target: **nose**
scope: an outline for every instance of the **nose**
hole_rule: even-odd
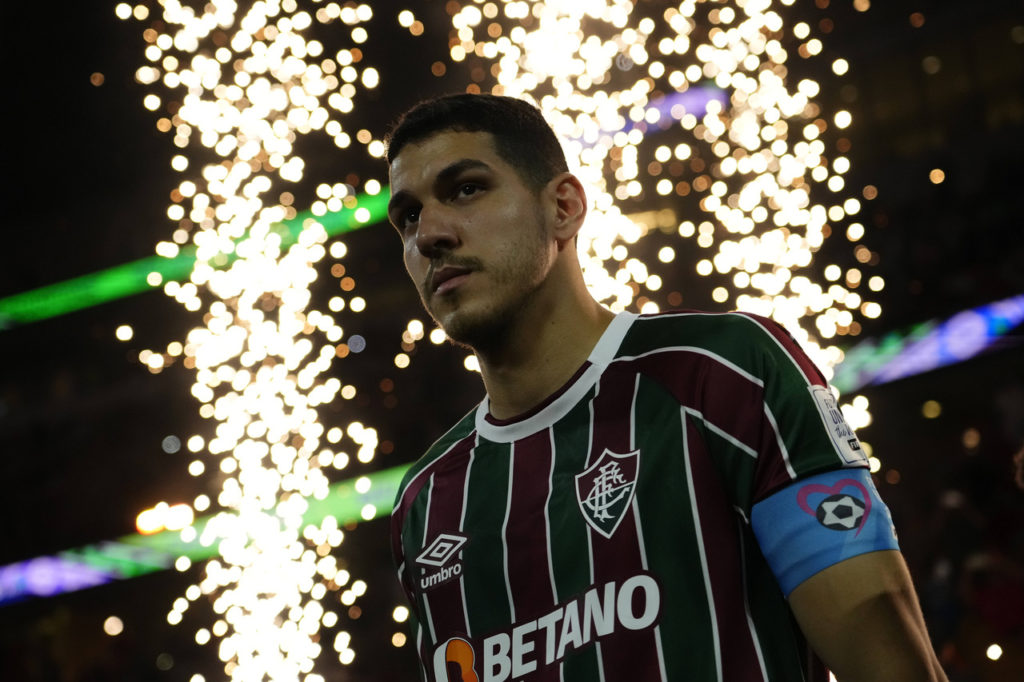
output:
[[[433,258],[443,252],[455,249],[460,243],[458,232],[451,217],[443,206],[423,206],[420,213],[416,236],[416,247],[421,254],[429,258]]]

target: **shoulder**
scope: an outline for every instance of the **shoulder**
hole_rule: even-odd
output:
[[[653,348],[663,345],[713,345],[728,346],[732,344],[744,346],[761,341],[767,341],[778,331],[785,333],[779,325],[770,319],[749,313],[737,312],[707,312],[695,310],[673,310],[656,313],[638,315],[626,336],[623,346],[639,347],[646,346]]]
[[[716,313],[693,310],[677,310],[637,316],[619,349],[618,358],[624,358],[674,350],[695,351],[714,356],[753,373],[759,373],[765,363],[793,365],[817,384],[820,374],[807,359],[800,346],[780,324],[768,318],[749,313],[739,312]]]
[[[403,501],[407,502],[413,498],[429,477],[432,469],[439,465],[444,459],[470,445],[475,436],[475,415],[477,408],[475,407],[433,444],[426,451],[417,461],[413,463],[405,474],[399,487],[395,505],[396,511],[402,506]]]

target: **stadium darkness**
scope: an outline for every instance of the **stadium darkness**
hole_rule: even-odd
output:
[[[847,186],[863,200],[864,243],[878,257],[864,273],[883,277],[882,314],[839,344],[843,347],[1024,293],[1024,11],[1012,0],[977,3],[878,1],[862,12],[849,0],[801,0],[783,9],[788,20],[809,22],[831,56],[847,60],[850,72],[840,78],[824,69],[830,60],[794,64],[820,83],[823,110],[850,110]],[[134,533],[137,513],[158,503],[192,500],[202,483],[188,473],[188,451],[166,452],[162,441],[208,430],[189,391],[195,374],[178,362],[155,374],[139,361],[139,351],[179,340],[202,318],[156,290],[0,331],[5,364],[0,376],[1,567]],[[167,216],[168,197],[179,180],[169,162],[179,151],[142,102],[149,90],[135,80],[143,58],[145,22],[117,20],[113,3],[10,4],[4,5],[5,162],[1,298],[151,256],[175,228]],[[874,422],[859,431],[883,464],[875,479],[894,516],[934,641],[951,680],[1012,680],[1024,675],[1024,494],[1013,484],[1012,457],[1024,444],[1024,331],[1019,325],[974,359],[864,389]],[[320,408],[326,423],[361,421],[378,429],[381,445],[372,464],[351,463],[332,482],[409,462],[482,397],[479,378],[463,368],[464,353],[420,341],[406,370],[393,363],[409,319],[427,320],[402,267],[399,240],[383,222],[344,236],[349,253],[342,259],[324,258],[311,294],[322,311],[347,276],[368,304],[366,313],[339,312],[338,323],[367,342],[358,359],[337,366],[358,395]],[[215,643],[198,646],[193,637],[210,610],[197,605],[176,628],[165,620],[172,604],[202,573],[198,562],[184,572],[168,570],[92,588],[0,606],[0,678],[19,681],[156,680],[223,679]],[[411,680],[415,664],[412,646],[393,647],[393,608],[404,602],[392,571],[386,519],[350,525],[336,554],[340,565],[369,586],[354,610],[338,605],[339,623],[325,630],[317,670],[329,680]],[[418,36],[398,24],[399,3],[374,3],[364,58],[380,72],[380,86],[361,92],[344,125],[382,137],[393,115],[425,96],[458,90],[479,79],[468,62],[454,64],[448,55],[451,19],[443,2],[410,7],[426,29]],[[306,162],[304,178],[293,190],[298,208],[313,202],[317,184],[386,179],[385,165],[356,143],[347,151],[311,138],[296,143]],[[694,241],[676,239],[677,261],[659,264],[654,245],[647,260],[689,307],[725,309],[711,298],[716,280],[694,274]],[[857,264],[849,242],[834,234],[815,259],[851,267]],[[343,667],[330,645],[337,629],[350,631],[356,660]],[[664,206],[665,197],[630,199],[627,214]],[[110,637],[103,629],[110,615],[123,621],[123,633]],[[130,341],[117,341],[114,330],[128,323],[135,332]],[[342,277],[329,271],[335,262],[345,265]]]

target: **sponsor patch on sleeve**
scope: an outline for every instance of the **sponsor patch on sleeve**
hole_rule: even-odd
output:
[[[847,464],[863,464],[867,463],[867,458],[856,435],[845,419],[831,390],[825,386],[813,385],[809,389],[818,412],[837,452]]]

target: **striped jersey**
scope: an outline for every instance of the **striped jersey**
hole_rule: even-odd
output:
[[[803,476],[866,463],[819,372],[782,327],[766,319],[741,313],[674,312],[651,315],[617,314],[578,373],[547,401],[517,419],[498,420],[489,415],[487,398],[437,442],[404,476],[392,517],[393,548],[401,582],[415,614],[416,644],[426,679],[438,682],[493,682],[519,680],[551,682],[825,680],[828,673],[806,645],[748,522],[754,504]]]

